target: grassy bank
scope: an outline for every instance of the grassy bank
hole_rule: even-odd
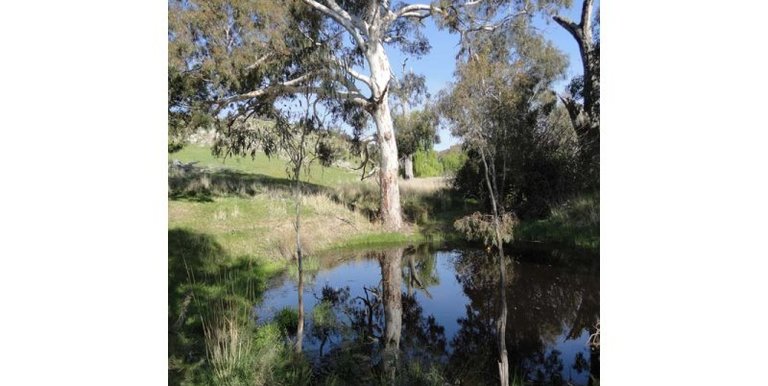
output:
[[[213,157],[206,147],[189,146],[179,152],[172,154],[168,158],[186,163],[195,162],[194,166],[185,170],[174,168],[169,172],[169,227],[186,229],[213,236],[232,256],[248,256],[273,261],[284,261],[291,258],[294,247],[295,233],[293,226],[295,206],[291,182],[285,178],[285,161],[260,154],[255,158],[233,158],[222,160]],[[379,198],[378,186],[371,180],[360,181],[356,172],[334,167],[322,167],[317,165],[303,178],[304,194],[301,205],[302,217],[302,246],[308,254],[328,249],[432,241],[442,241],[454,239],[451,223],[465,208],[455,202],[446,192],[446,180],[442,178],[418,179],[401,182],[401,199],[407,224],[402,231],[395,233],[384,232],[376,221]]]
[[[599,250],[600,231],[599,216],[599,195],[584,195],[571,200],[553,209],[547,218],[540,220],[522,222],[515,228],[515,240],[531,242],[542,242],[582,248],[596,251]]]
[[[287,330],[278,322],[254,321],[250,314],[252,305],[258,302],[271,279],[286,270],[291,274],[295,239],[293,224],[295,205],[291,182],[285,178],[285,161],[276,158],[270,159],[261,154],[254,158],[234,158],[223,161],[212,156],[208,148],[191,146],[168,156],[187,165],[169,167],[169,321],[169,384],[223,384],[286,385],[307,384],[312,376],[307,360],[293,353],[287,341]],[[376,221],[379,197],[378,186],[372,181],[360,182],[358,174],[341,168],[316,166],[304,178],[302,204],[302,242],[310,267],[315,255],[323,251],[448,240],[452,238],[451,216],[463,210],[446,192],[446,182],[443,178],[421,179],[401,182],[401,196],[407,224],[401,232],[384,232]]]
[[[303,384],[309,377],[309,364],[296,357],[285,343],[285,336],[274,323],[257,326],[250,316],[251,307],[260,299],[271,277],[282,271],[283,266],[265,260],[233,256],[210,235],[176,227],[168,232],[169,285],[168,290],[168,368],[169,384],[180,385],[223,384],[271,385],[280,384]]]

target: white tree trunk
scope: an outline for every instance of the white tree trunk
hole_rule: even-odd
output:
[[[398,155],[392,118],[388,102],[389,84],[391,77],[390,65],[383,46],[379,43],[369,44],[367,55],[371,68],[373,88],[373,97],[374,101],[371,107],[371,112],[377,128],[377,138],[380,151],[380,163],[379,179],[381,192],[380,197],[380,214],[385,228],[394,231],[399,230],[402,226],[402,214],[400,202],[400,195],[398,181]]]
[[[413,155],[409,155],[404,158],[404,177],[407,181],[407,179],[413,179],[414,177],[413,164]]]

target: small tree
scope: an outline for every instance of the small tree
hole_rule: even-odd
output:
[[[519,167],[518,162],[525,159],[512,150],[518,143],[531,140],[540,125],[542,117],[553,108],[555,100],[546,91],[547,82],[541,79],[552,79],[558,68],[562,71],[562,61],[557,61],[557,54],[550,57],[554,60],[541,63],[528,57],[527,47],[511,53],[510,48],[516,48],[517,40],[509,48],[504,37],[495,35],[474,47],[475,53],[464,63],[459,64],[457,72],[458,80],[450,92],[441,98],[441,111],[451,126],[454,134],[464,138],[464,143],[471,153],[479,157],[479,180],[487,194],[491,215],[487,216],[477,214],[456,222],[455,226],[476,238],[481,238],[488,244],[492,244],[498,253],[499,267],[499,286],[501,305],[497,323],[499,358],[498,367],[501,386],[509,385],[509,366],[505,339],[507,315],[506,293],[504,289],[507,284],[504,243],[511,240],[513,227],[516,221],[515,213],[509,213],[503,204],[507,192],[508,178],[514,177],[509,171]],[[541,54],[551,54],[547,45],[531,52]],[[534,39],[526,42],[530,44],[538,41]]]
[[[462,136],[467,146],[477,151],[482,161],[482,172],[490,200],[492,210],[489,229],[493,232],[492,242],[498,251],[501,304],[501,311],[497,321],[497,331],[499,355],[498,367],[501,386],[509,385],[509,367],[505,336],[506,330],[507,309],[505,288],[506,284],[506,271],[504,261],[503,243],[505,238],[502,234],[502,219],[504,215],[504,208],[500,204],[501,181],[498,180],[495,168],[497,154],[493,151],[496,147],[489,143],[493,132],[500,125],[490,118],[489,110],[493,111],[494,107],[499,105],[504,97],[503,81],[497,77],[492,79],[492,74],[497,74],[499,64],[483,59],[477,54],[458,72],[472,82],[456,89],[450,97],[444,100],[447,105],[444,109],[445,114],[454,125],[454,132]],[[461,228],[463,222],[457,222],[457,226]],[[465,98],[475,98],[470,100]]]
[[[276,133],[280,150],[287,155],[288,159],[286,171],[293,183],[293,194],[295,202],[295,215],[294,228],[296,235],[296,251],[295,256],[298,266],[298,314],[297,337],[295,352],[300,353],[302,349],[304,333],[303,276],[303,261],[304,255],[301,242],[301,205],[303,198],[302,182],[301,178],[303,174],[309,175],[311,165],[316,159],[326,166],[332,163],[332,152],[327,152],[323,140],[327,132],[324,128],[323,122],[318,114],[317,105],[320,100],[308,92],[300,103],[299,116],[295,116],[293,120],[288,119],[282,115],[277,115]],[[310,145],[310,139],[314,139],[314,143]]]

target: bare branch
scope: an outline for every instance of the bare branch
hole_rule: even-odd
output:
[[[566,18],[561,17],[558,15],[553,16],[553,20],[556,22],[569,32],[576,40],[579,44],[582,40],[582,34],[580,26]]]
[[[467,28],[466,30],[462,31],[462,35],[465,33],[480,31],[493,31],[509,23],[518,17],[528,15],[530,12],[527,7],[513,14],[505,16],[502,20],[496,23],[486,23],[472,27]]]
[[[591,31],[592,15],[592,8],[593,0],[584,0],[582,8],[581,21],[581,25],[583,29],[587,31]]]
[[[401,17],[407,17],[411,16],[426,17],[431,15],[435,13],[441,14],[445,14],[445,10],[439,7],[434,6],[429,4],[412,4],[404,6],[394,13],[394,19]],[[426,11],[426,14],[422,14],[422,12]]]
[[[403,7],[393,14],[392,21],[400,17],[415,17],[421,20],[434,14],[439,14],[444,15],[447,13],[446,9],[428,4],[410,4]],[[471,0],[473,1],[468,1],[458,6],[461,8],[477,5],[483,2],[485,0]]]
[[[230,97],[223,100],[216,101],[215,104],[222,105],[234,102],[261,97],[271,92],[275,92],[280,88],[296,86],[308,80],[311,76],[316,74],[308,73],[293,79],[263,88],[246,93]]]
[[[376,18],[377,15],[379,11],[379,7],[378,0],[370,0],[369,3],[369,8],[366,20],[370,23],[372,24]]]
[[[252,64],[246,67],[246,70],[251,70],[256,68],[274,55],[272,53],[268,53],[259,58],[255,59],[257,60]]]
[[[237,95],[217,101],[214,104],[222,107],[230,103],[258,98],[268,94],[287,93],[297,93],[304,92],[314,94],[320,96],[340,96],[345,97],[354,103],[364,107],[368,106],[371,101],[355,89],[349,89],[349,91],[330,89],[306,84],[302,84],[309,79],[312,74],[306,74],[297,78],[271,86],[263,88],[246,93]]]
[[[359,31],[357,26],[353,23],[353,19],[347,12],[342,9],[332,0],[328,0],[331,8],[324,6],[326,5],[321,4],[314,0],[304,0],[305,3],[315,9],[327,15],[348,31],[352,36],[358,46],[361,50],[365,50],[366,43]]]
[[[350,66],[342,61],[342,60],[334,56],[330,57],[330,59],[340,66],[344,71],[356,79],[361,81],[367,85],[371,90],[373,82],[371,77],[367,76],[356,71]]]

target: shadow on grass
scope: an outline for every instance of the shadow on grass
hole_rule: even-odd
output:
[[[256,173],[239,172],[227,169],[221,169],[210,171],[195,169],[191,171],[183,171],[171,169],[168,176],[169,188],[169,200],[183,200],[197,202],[213,202],[213,197],[234,195],[239,196],[252,196],[270,191],[289,193],[293,191],[293,181],[287,178],[278,178]],[[305,194],[311,194],[326,191],[327,187],[307,182],[302,182],[302,189]]]
[[[266,287],[267,281],[273,273],[263,263],[243,257],[233,259],[212,236],[183,229],[169,229],[168,234],[168,355],[169,384],[180,384],[185,383],[206,384],[207,369],[204,325],[217,317],[220,310],[230,310],[249,319],[252,306],[261,296]]]

